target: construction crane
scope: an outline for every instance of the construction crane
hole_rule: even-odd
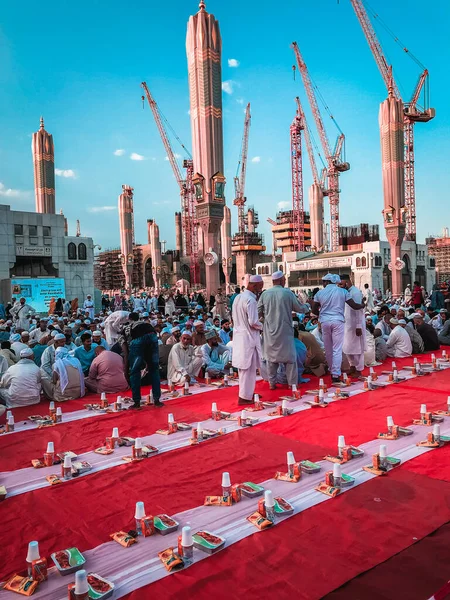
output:
[[[416,241],[415,163],[414,146],[414,123],[419,122],[427,122],[434,118],[435,110],[429,107],[429,73],[422,63],[394,36],[395,41],[401,45],[403,49],[416,63],[422,70],[415,89],[409,102],[403,101],[396,82],[392,75],[392,69],[388,63],[366,10],[362,0],[350,0],[362,28],[385,84],[388,90],[392,89],[394,96],[403,102],[404,118],[405,177],[405,205],[407,209],[406,216],[406,239],[410,241]],[[423,106],[419,108],[418,101],[423,90],[424,100]]]
[[[144,90],[149,105],[152,112],[162,140],[169,161],[171,165],[174,176],[180,189],[182,212],[182,220],[183,242],[186,256],[190,256],[190,272],[191,284],[195,285],[200,283],[200,275],[198,249],[198,226],[195,213],[195,203],[194,186],[192,181],[193,173],[193,162],[192,157],[184,145],[180,143],[185,151],[189,155],[189,159],[183,160],[183,166],[186,170],[186,177],[183,178],[169,139],[164,123],[167,121],[160,111],[148,88],[146,82],[142,82],[141,86]],[[142,99],[144,103],[144,95]]]
[[[290,128],[291,162],[292,190],[292,203],[294,231],[296,238],[294,247],[296,251],[305,251],[304,211],[303,184],[302,153],[302,132],[304,129],[304,122],[302,115],[299,99],[297,97],[297,109],[296,114]]]
[[[292,47],[295,54],[298,68],[300,72],[319,135],[322,147],[327,163],[328,190],[331,218],[331,249],[335,251],[339,248],[339,177],[340,173],[350,169],[349,163],[345,161],[344,155],[345,143],[345,137],[341,130],[333,150],[332,151],[326,132],[316,98],[313,85],[306,65],[301,54],[297,43],[293,42]]]
[[[238,229],[239,233],[245,233],[246,229],[244,210],[245,202],[246,204],[245,190],[246,170],[247,166],[249,131],[251,122],[250,103],[248,103],[245,112],[244,125],[244,129],[241,147],[241,152],[236,174],[234,178],[235,193],[235,197],[233,204],[238,207]]]

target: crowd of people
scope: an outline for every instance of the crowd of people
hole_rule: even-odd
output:
[[[232,370],[239,372],[239,404],[252,403],[258,373],[275,389],[279,385],[296,385],[308,382],[307,374],[321,376],[328,372],[335,383],[344,371],[359,376],[365,366],[376,366],[388,357],[399,358],[439,349],[440,344],[450,345],[450,321],[445,305],[445,296],[436,285],[429,299],[416,281],[412,290],[408,285],[402,299],[380,298],[366,286],[360,291],[348,275],[328,274],[324,276],[322,289],[317,288],[309,294],[295,293],[286,287],[284,272],[278,271],[272,275],[272,286],[264,290],[263,279],[258,275],[248,276],[246,286],[227,295],[220,290],[206,302],[204,294],[198,291],[188,296],[178,292],[136,294],[128,298],[103,296],[101,310],[96,311],[91,295],[79,307],[77,299],[71,302],[61,299],[50,303],[49,314],[39,317],[25,298],[13,299],[0,313],[0,413],[8,408],[39,403],[42,397],[59,402],[83,397],[87,393],[122,393],[130,389],[134,408],[141,408],[141,386],[151,385],[154,406],[161,406],[161,380],[166,379],[174,385],[194,384],[198,378],[222,378]]]

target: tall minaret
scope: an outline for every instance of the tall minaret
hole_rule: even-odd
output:
[[[402,267],[398,259],[401,259],[401,247],[405,232],[405,196],[404,173],[404,122],[402,101],[395,98],[391,88],[389,92],[389,97],[380,105],[379,118],[381,144],[383,193],[384,199],[384,208],[383,212],[386,234],[390,247],[391,256],[392,290],[393,297],[399,297],[402,293],[402,277],[401,273]]]
[[[187,33],[186,44],[188,63],[194,175],[193,179],[196,201],[196,214],[202,233],[203,257],[206,265],[206,280],[207,294],[214,294],[220,285],[219,274],[219,237],[225,202],[224,190],[225,180],[223,173],[222,91],[221,68],[221,38],[218,23],[213,16],[205,11],[205,3],[201,0],[198,13],[189,19]]]
[[[48,213],[55,214],[55,178],[53,137],[44,128],[44,122],[43,117],[40,118],[40,130],[32,135],[32,150],[34,170],[35,193],[36,203],[36,212],[41,213]]]
[[[125,277],[125,287],[128,294],[131,294],[134,259],[133,251],[134,239],[134,225],[133,202],[133,188],[127,185],[122,185],[122,193],[118,199],[119,223],[121,247],[121,254],[120,256]]]

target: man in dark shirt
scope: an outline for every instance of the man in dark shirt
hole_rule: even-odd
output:
[[[418,313],[414,313],[413,316],[414,327],[423,339],[425,352],[434,351],[438,350],[440,347],[438,336],[436,330],[430,325],[424,322],[422,315]]]

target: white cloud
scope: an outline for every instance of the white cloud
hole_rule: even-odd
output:
[[[252,164],[253,163],[257,163],[261,162],[261,158],[260,156],[256,156],[251,159]]]
[[[242,98],[237,98],[236,101],[238,104],[243,105],[244,103],[244,99]]]
[[[134,161],[141,161],[145,160],[145,158],[144,156],[133,152],[133,153],[130,154],[130,159]]]
[[[222,90],[226,93],[231,95],[233,93],[234,89],[234,81],[230,80],[227,80],[222,82]]]
[[[59,176],[66,178],[74,178],[76,177],[75,172],[71,169],[61,169],[55,168],[55,173],[58,177]]]
[[[90,207],[88,208],[88,212],[93,213],[107,212],[110,211],[117,210],[117,206],[93,206],[95,207]]]
[[[277,207],[281,210],[288,208],[291,204],[289,201],[280,201],[282,202],[278,202]]]
[[[115,150],[113,154],[116,156],[123,156],[125,154],[125,150],[123,149],[119,149]]]
[[[237,59],[231,58],[232,59],[228,59],[228,66],[232,68],[236,68],[239,67],[240,63]]]
[[[181,155],[177,153],[174,153],[175,160],[176,159],[180,159],[181,157]],[[169,157],[166,155],[164,160],[167,161],[169,161]]]
[[[31,192],[23,190],[8,188],[0,181],[0,197],[13,198],[22,199],[26,199],[31,196]]]

